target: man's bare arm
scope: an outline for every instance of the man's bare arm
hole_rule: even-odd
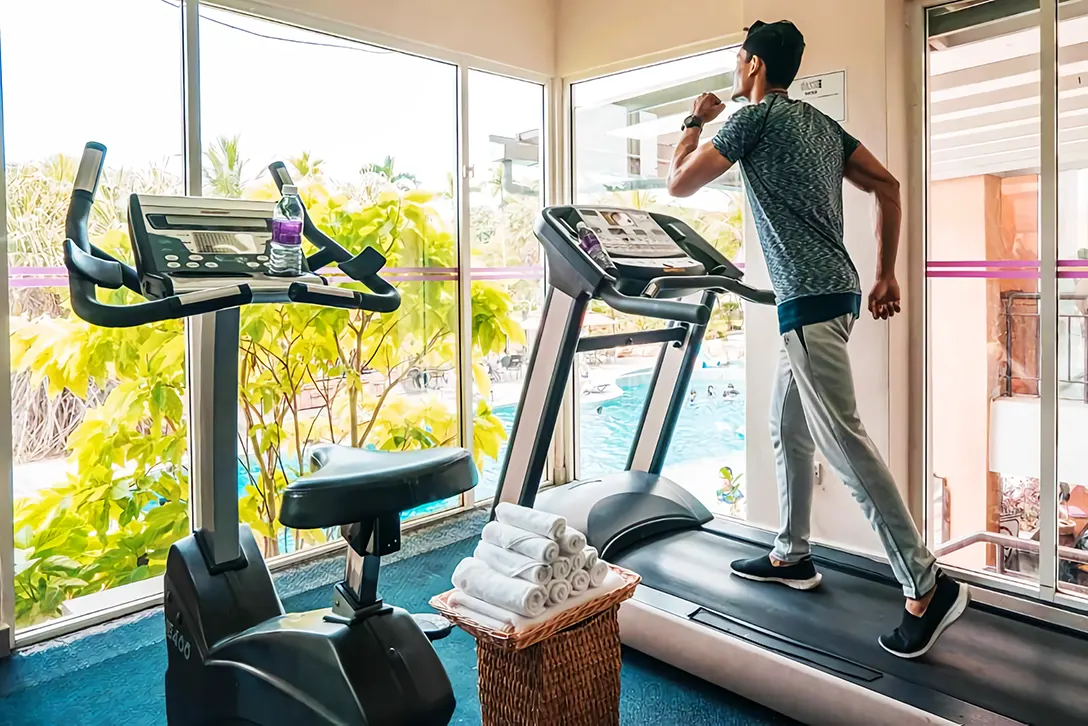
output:
[[[878,245],[877,278],[895,280],[895,266],[900,236],[902,214],[899,182],[863,145],[859,145],[847,162],[845,170],[845,178],[858,188],[875,196],[877,207],[876,230]]]
[[[710,143],[699,144],[699,129],[686,129],[674,152],[667,179],[667,190],[673,197],[688,197],[726,172],[732,167],[733,163],[727,159]]]

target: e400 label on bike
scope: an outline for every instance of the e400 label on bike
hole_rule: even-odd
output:
[[[171,623],[169,619],[166,619],[166,638],[178,651],[187,661],[190,657],[191,653],[191,644],[181,631]]]

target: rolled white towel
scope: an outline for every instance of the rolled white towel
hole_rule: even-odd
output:
[[[585,569],[588,570],[596,564],[599,559],[599,554],[596,548],[588,545],[583,551],[585,558]]]
[[[541,615],[534,618],[526,618],[486,603],[457,590],[451,592],[447,601],[457,612],[465,614],[479,624],[494,627],[493,623],[479,620],[480,616],[503,624],[502,630],[508,630],[507,625],[512,622],[514,631],[522,631],[548,621],[558,615],[606,593],[622,588],[625,583],[624,579],[609,568],[607,577],[599,589],[588,589],[577,596],[572,592],[566,601],[547,607]]]
[[[592,588],[600,587],[610,571],[607,563],[598,559],[592,566],[585,569],[589,576],[589,586]]]
[[[488,523],[484,528],[481,536],[482,540],[498,547],[522,554],[538,562],[546,564],[552,564],[560,554],[558,542],[497,521]]]
[[[560,516],[502,501],[495,509],[496,519],[500,522],[558,541],[564,534],[566,529],[566,520]]]
[[[589,574],[584,570],[580,569],[572,573],[570,577],[571,595],[577,595],[583,593],[589,588],[590,582]]]
[[[573,570],[571,563],[570,558],[566,557],[559,557],[551,564],[552,570],[553,578],[560,580],[568,580]]]
[[[584,551],[578,551],[567,557],[571,562],[572,571],[575,571],[585,569],[586,561]]]
[[[587,545],[587,541],[585,535],[580,532],[569,527],[567,527],[564,534],[557,538],[562,555],[572,555],[576,553],[581,553]]]
[[[452,584],[465,593],[510,612],[530,618],[542,615],[547,604],[548,593],[544,588],[521,579],[509,577],[498,573],[483,563],[473,558],[466,558],[459,563],[453,574]]]
[[[490,617],[479,612],[463,606],[452,606],[454,610],[474,623],[500,632],[509,630],[513,627],[505,622]]]
[[[483,625],[501,630],[518,625],[524,619],[517,615],[459,590],[454,590],[450,595],[447,601],[449,605],[462,612],[466,612],[470,617],[478,615],[486,618],[492,622],[476,621]],[[495,623],[499,623],[497,628]]]
[[[498,547],[487,542],[478,543],[473,556],[490,567],[497,572],[506,576],[519,578],[537,585],[545,585],[552,580],[552,570],[551,566],[538,562],[520,553]]]
[[[548,598],[549,606],[559,605],[566,601],[569,597],[571,593],[570,583],[562,579],[553,579],[547,587],[549,596]]]

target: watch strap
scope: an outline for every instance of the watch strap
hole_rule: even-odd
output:
[[[682,127],[683,131],[690,128],[703,128],[703,120],[693,114],[686,117],[683,122]]]

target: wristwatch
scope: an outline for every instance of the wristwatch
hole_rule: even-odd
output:
[[[682,124],[682,131],[691,128],[702,128],[703,124],[702,119],[694,115],[689,115],[684,120]]]

